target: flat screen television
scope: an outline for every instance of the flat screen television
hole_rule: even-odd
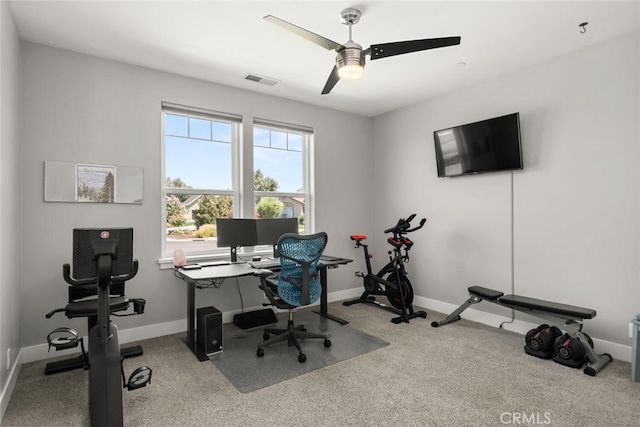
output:
[[[435,131],[434,137],[438,177],[448,177],[511,170],[518,170],[523,168],[521,145],[519,113],[514,113],[507,115]]]

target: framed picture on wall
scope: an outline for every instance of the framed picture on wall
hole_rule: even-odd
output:
[[[107,166],[78,164],[76,178],[76,201],[81,202],[106,203],[114,203],[115,197],[115,166]]]

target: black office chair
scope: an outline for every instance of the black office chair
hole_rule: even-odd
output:
[[[308,332],[303,325],[294,326],[293,312],[296,308],[309,305],[317,301],[321,295],[321,287],[318,264],[321,255],[326,246],[327,240],[327,233],[321,232],[311,235],[302,235],[291,233],[284,234],[278,239],[277,246],[281,267],[280,273],[274,278],[269,270],[263,270],[257,273],[261,281],[260,287],[271,303],[264,305],[270,305],[276,308],[288,310],[288,322],[287,329],[265,329],[263,336],[264,341],[258,344],[257,355],[262,358],[264,354],[263,347],[278,342],[287,341],[290,346],[295,346],[299,351],[298,360],[302,363],[306,361],[306,355],[302,352],[298,339],[313,338],[324,339],[324,347],[331,347],[330,335]],[[271,333],[276,336],[270,338]]]
[[[47,338],[50,347],[59,350],[74,348],[81,344],[81,354],[76,357],[48,363],[45,368],[45,375],[81,368],[89,370],[90,362],[82,338],[75,330],[65,327],[60,327],[51,332]],[[62,312],[69,318],[87,317],[88,331],[98,323],[98,312],[97,285],[88,285],[84,286],[68,286],[68,304],[63,308],[58,308],[46,314],[46,318],[51,318],[55,313]],[[110,313],[115,315],[126,310],[133,304],[134,314],[142,314],[144,310],[145,299],[125,299],[125,281],[111,283],[109,301]],[[137,356],[144,353],[140,345],[121,349],[121,357],[125,358]]]

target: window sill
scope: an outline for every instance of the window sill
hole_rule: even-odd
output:
[[[210,255],[199,255],[187,256],[186,261],[189,263],[208,262],[225,261],[229,260],[229,254],[212,254]],[[261,251],[238,253],[238,259],[248,261],[257,256],[264,258],[273,256],[273,250],[259,250]],[[159,268],[162,270],[174,268],[173,257],[166,257],[158,259]]]

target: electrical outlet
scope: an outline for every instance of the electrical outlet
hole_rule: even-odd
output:
[[[9,370],[11,365],[11,348],[8,348],[7,351],[7,362],[6,369]]]

